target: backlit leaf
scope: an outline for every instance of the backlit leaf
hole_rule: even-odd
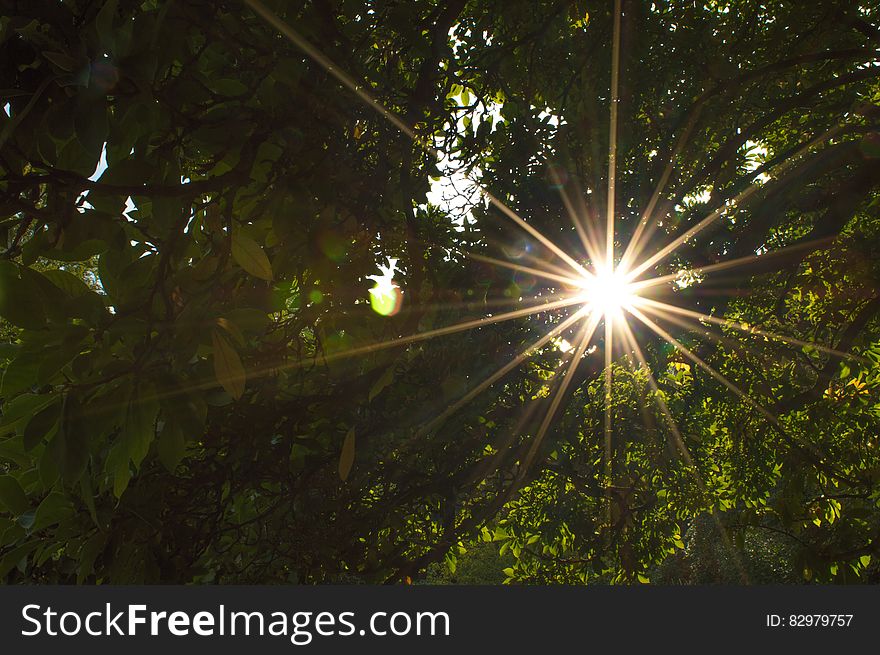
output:
[[[248,236],[242,233],[238,233],[233,236],[231,249],[233,257],[238,264],[247,272],[255,277],[266,280],[272,280],[273,274],[270,262],[261,246]]]
[[[240,399],[244,392],[246,377],[246,373],[239,356],[226,337],[215,328],[212,333],[213,358],[215,375],[217,380],[226,391],[236,400]]]
[[[355,452],[355,431],[352,427],[348,432],[343,443],[342,449],[339,460],[338,471],[341,480],[345,481],[349,475],[354,462]]]

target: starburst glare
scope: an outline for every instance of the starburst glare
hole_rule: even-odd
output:
[[[510,498],[535,459],[581,361],[599,348],[591,348],[595,335],[604,333],[600,355],[604,355],[605,417],[605,485],[609,491],[613,486],[612,461],[615,456],[611,407],[615,342],[622,344],[631,366],[644,372],[660,412],[696,482],[705,489],[635,334],[628,321],[632,318],[716,380],[727,390],[748,403],[780,430],[776,418],[680,342],[657,322],[661,320],[700,330],[708,337],[707,325],[729,328],[799,347],[808,346],[837,357],[856,357],[821,345],[749,327],[737,321],[707,315],[660,301],[658,290],[673,290],[682,273],[650,275],[682,245],[696,238],[733,209],[759,195],[758,191],[805,155],[834,137],[842,127],[838,126],[806,142],[789,157],[768,171],[769,177],[753,183],[696,224],[646,255],[661,222],[655,212],[676,161],[695,124],[690,120],[681,133],[650,200],[620,258],[616,257],[615,242],[619,237],[615,224],[617,113],[620,59],[621,3],[615,0],[614,28],[612,42],[607,199],[605,226],[590,224],[571,198],[571,184],[562,181],[555,167],[549,171],[583,246],[581,254],[565,251],[489,191],[481,189],[486,200],[562,264],[531,255],[528,266],[475,253],[461,253],[471,259],[545,279],[557,292],[548,297],[518,298],[521,308],[419,333],[334,353],[333,358],[356,356],[507,321],[552,312],[570,312],[563,319],[492,374],[476,384],[417,432],[417,436],[429,431],[546,346],[554,343],[567,364],[559,369],[552,398],[520,466],[516,480],[506,493]],[[432,156],[440,156],[414,129],[380,103],[365,86],[358,83],[257,0],[245,0],[262,17],[369,106]],[[688,271],[696,283],[711,270],[747,266],[757,259],[757,255]],[[396,262],[391,260],[381,276],[371,276],[383,288],[370,291],[375,296],[388,291]],[[721,537],[729,539],[721,523],[717,521]],[[795,444],[810,452],[811,445]]]
[[[610,264],[605,264],[597,269],[594,274],[581,280],[582,289],[580,296],[586,304],[590,306],[604,318],[611,316],[612,318],[622,317],[624,311],[638,302],[638,289],[628,281],[625,271],[619,268],[615,269]]]

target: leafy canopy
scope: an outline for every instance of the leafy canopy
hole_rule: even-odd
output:
[[[623,2],[618,151],[618,244],[625,247],[671,157],[675,163],[655,211],[655,250],[767,174],[759,190],[710,232],[687,242],[655,270],[657,276],[766,252],[758,261],[669,287],[678,306],[859,355],[851,360],[727,327],[664,323],[677,338],[779,420],[763,415],[647,329],[633,326],[658,385],[621,355],[614,363],[612,488],[604,486],[602,361],[598,354],[583,360],[530,470],[518,468],[552,399],[561,350],[547,346],[458,411],[435,422],[444,410],[562,319],[556,312],[372,351],[366,346],[484,316],[554,289],[549,282],[464,257],[465,251],[507,260],[527,253],[547,263],[553,255],[468,189],[473,178],[569,253],[581,252],[558,187],[585,197],[582,219],[598,224],[606,203],[612,2],[492,0],[438,2],[268,1],[264,4],[440,151],[440,165],[251,9],[236,0],[73,0],[38,2],[1,1],[0,9],[0,211],[0,369],[0,578],[15,582],[228,582],[402,580],[443,559],[450,567],[479,540],[498,545],[509,582],[703,581],[718,560],[732,579],[852,581],[877,576],[880,516],[878,263],[880,259],[878,6],[875,2]],[[392,299],[373,311],[369,277],[397,259]],[[655,397],[666,402],[694,461],[683,460]],[[837,131],[776,175],[773,168],[810,140],[836,126]]]

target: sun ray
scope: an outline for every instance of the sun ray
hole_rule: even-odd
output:
[[[411,139],[418,142],[419,139],[415,131],[393,112],[384,107],[376,98],[313,45],[267,7],[259,0],[244,0],[248,5],[261,17],[280,32],[305,54],[319,64],[322,68],[355,94],[368,106],[378,113]]]
[[[418,333],[246,371],[249,378],[368,354],[512,320],[582,305],[445,409],[414,434],[424,434],[477,397],[565,331],[582,321],[570,359],[554,372],[546,412],[532,440],[519,443],[515,455],[524,454],[510,490],[525,480],[600,322],[604,320],[604,416],[604,483],[608,505],[607,525],[611,525],[614,482],[614,420],[613,403],[615,330],[622,347],[632,352],[647,375],[648,384],[684,462],[702,490],[709,494],[624,312],[628,312],[770,422],[788,443],[822,463],[823,454],[814,444],[803,444],[784,430],[778,418],[701,359],[644,313],[693,329],[682,317],[730,328],[841,357],[858,358],[820,345],[745,326],[732,320],[709,316],[643,296],[645,292],[677,279],[679,273],[635,281],[681,247],[766,186],[755,181],[650,256],[638,262],[658,227],[657,211],[672,176],[676,162],[686,146],[701,114],[698,106],[677,139],[654,190],[624,251],[619,264],[615,264],[616,177],[620,96],[622,0],[615,0],[613,20],[606,217],[603,253],[601,219],[585,220],[586,213],[577,211],[556,169],[549,172],[594,270],[589,270],[581,260],[581,253],[570,254],[478,182],[468,178],[487,201],[573,271],[527,253],[514,258],[526,257],[537,266],[507,262],[482,254],[461,252],[470,259],[535,276],[564,285],[561,294],[550,294],[537,304]],[[258,0],[245,0],[246,4],[334,78],[431,157],[442,159],[435,142],[421,135],[398,114],[384,106],[366,85],[359,83]],[[807,151],[838,134],[841,124],[806,142],[783,161],[767,168],[777,180]],[[750,256],[691,269],[697,275],[756,263],[758,256]],[[714,506],[711,513],[743,576],[748,579]],[[761,256],[760,262],[810,246],[805,242]],[[522,303],[522,298],[486,301],[482,306]],[[526,416],[532,415],[541,402],[530,405]],[[202,388],[217,387],[216,379],[202,384]],[[510,445],[516,434],[505,435]]]
[[[605,265],[613,269],[614,262],[615,215],[617,142],[618,122],[620,59],[621,22],[622,17],[621,0],[615,0],[614,13],[611,76],[611,84],[609,134],[608,179],[606,225],[606,234]]]
[[[526,253],[521,257],[527,260],[538,266],[544,267],[548,271],[554,272],[563,277],[571,277],[572,273],[571,267],[564,268],[530,253]],[[589,278],[593,274],[588,272],[586,277]],[[582,277],[582,273],[576,273],[577,277]]]
[[[277,29],[305,54],[311,58],[347,88],[356,94],[364,103],[377,112],[397,128],[420,148],[437,160],[442,159],[442,155],[416,133],[414,129],[404,121],[395,113],[383,106],[379,100],[310,43],[288,24],[270,10],[259,0],[245,0],[254,11],[270,24]],[[561,259],[571,266],[574,271],[583,276],[589,276],[589,272],[578,262],[515,212],[510,207],[481,185],[471,180],[483,196],[522,229],[538,240]]]
[[[571,266],[574,271],[580,275],[589,278],[591,274],[587,269],[549,239],[538,230],[527,222],[505,204],[496,198],[492,193],[485,189],[481,188],[481,193],[487,197],[500,211],[506,215],[521,228],[536,239],[561,259]]]
[[[525,266],[511,262],[507,262],[487,256],[469,252],[463,251],[463,254],[468,258],[517,271],[523,272],[561,283],[570,287],[581,287],[583,283],[581,279],[559,275],[539,269]]]
[[[594,262],[601,262],[600,251],[595,242],[595,234],[591,234],[594,230],[589,222],[582,221],[579,217],[582,213],[577,211],[573,204],[563,183],[555,169],[551,169],[551,178],[554,184],[558,189],[564,207],[578,234],[585,251],[590,260]]]
[[[642,238],[649,239],[658,226],[658,222],[653,215],[661,195],[674,169],[674,164],[687,142],[696,124],[703,106],[699,105],[697,110],[693,113],[685,128],[678,139],[661,176],[643,213],[625,249],[620,262],[620,267],[626,270],[643,250],[641,243]]]
[[[755,181],[734,197],[662,248],[656,253],[643,261],[628,272],[629,279],[633,280],[650,268],[662,261],[680,246],[688,241],[707,228],[730,210],[737,207],[751,196],[764,187],[762,183]],[[817,145],[833,137],[842,129],[843,125],[839,124],[806,143],[773,169],[773,175],[778,176],[789,168],[805,153]]]
[[[605,279],[610,280],[614,279],[615,263],[615,243],[616,177],[620,61],[620,48],[622,9],[621,0],[615,0],[614,7],[613,39],[612,48],[608,167],[608,184],[606,204],[606,235],[604,260],[594,264],[602,267],[606,273]],[[608,498],[607,519],[611,526],[611,491],[613,483],[612,439],[612,390],[613,378],[612,367],[613,351],[614,311],[604,311],[604,462],[605,484]]]
[[[556,301],[540,303],[494,316],[490,314],[484,317],[430,330],[415,334],[402,336],[382,342],[362,346],[332,353],[323,354],[317,357],[319,361],[327,362],[371,353],[386,349],[407,345],[417,342],[468,330],[487,326],[548,311],[565,308],[583,301],[576,297],[566,297]],[[296,368],[303,364],[303,359],[295,362],[286,363],[271,369],[266,369],[266,372]]]
[[[642,309],[658,313],[663,312],[673,313],[737,330],[742,332],[780,341],[788,344],[805,348],[812,348],[820,352],[842,358],[867,363],[866,359],[857,355],[838,350],[815,343],[771,332],[749,325],[729,319],[712,316],[673,305],[642,297],[639,301],[639,305]]]
[[[835,478],[846,481],[846,478],[825,463],[826,455],[816,445],[794,437],[787,432],[777,417],[759,403],[746,394],[730,381],[682,344],[669,333],[637,309],[632,307],[630,311],[646,325],[680,352],[735,395],[758,412],[775,428],[777,433],[792,447],[799,451],[816,466]]]
[[[604,371],[604,420],[603,424],[604,432],[604,469],[606,494],[608,503],[607,517],[610,527],[611,523],[611,490],[613,485],[612,410],[612,391],[613,377],[612,368],[613,346],[613,326],[614,320],[612,312],[605,315]]]
[[[779,426],[778,418],[740,389],[689,349],[658,324],[633,306],[630,311],[637,318],[686,357],[696,364],[714,379],[752,407],[775,425]]]
[[[572,326],[578,321],[583,319],[590,311],[588,307],[582,307],[543,336],[523,350],[510,361],[485,379],[418,431],[420,435],[429,431],[460,409],[513,370],[519,366],[536,352]]]
[[[813,239],[799,243],[795,243],[763,254],[752,254],[729,260],[685,269],[686,273],[698,275],[715,272],[743,266],[759,264],[763,266],[776,258],[791,256],[802,251],[810,251],[833,241],[835,237],[824,237]],[[634,290],[645,290],[677,280],[681,276],[682,270],[677,272],[632,282]]]
[[[650,367],[627,322],[622,320],[621,330],[624,338],[640,366],[644,368],[648,384],[654,395],[659,408],[675,440],[677,448],[688,466],[693,467],[694,461],[690,452],[683,440],[679,430],[651,371]],[[700,485],[704,484],[700,478]]]
[[[644,369],[647,382],[653,394],[654,399],[661,413],[692,478],[706,496],[713,496],[700,474],[694,459],[683,438],[676,422],[657,384],[650,367],[627,322],[623,320],[621,330],[624,338],[628,343],[640,366]],[[732,554],[742,582],[748,584],[749,578],[738,552],[734,547],[727,530],[720,518],[717,510],[713,505],[711,512],[715,525],[728,550]]]
[[[742,357],[759,356],[760,352],[749,348],[748,345],[734,339],[724,334],[712,330],[709,326],[683,317],[675,314],[669,314],[642,305],[641,309],[666,322],[682,328],[692,334],[717,344],[725,346]]]
[[[521,305],[524,299],[532,301],[552,301],[564,298],[569,298],[572,294],[555,292],[544,295],[530,295],[526,297],[488,297],[484,299],[459,300],[452,302],[443,302],[427,303],[410,306],[403,305],[393,316],[401,317],[411,313],[423,313],[428,311],[456,310],[470,313],[483,309],[499,308],[512,305]],[[347,309],[350,314],[356,314],[363,313],[369,316],[375,316],[375,311],[367,303],[359,304]],[[202,321],[198,323],[207,328],[213,327],[217,322],[213,321]]]
[[[680,315],[663,312],[654,308],[650,308],[642,304],[641,309],[657,318],[682,328],[694,335],[710,340],[714,343],[726,346],[732,350],[742,355],[747,353],[752,354],[747,345],[735,340],[725,334],[714,331],[708,326],[695,320],[691,320]]]
[[[538,451],[570,383],[574,373],[589,344],[601,318],[598,312],[590,312],[588,320],[584,324],[582,334],[574,351],[572,358],[558,387],[545,416],[532,442],[528,451],[521,464],[518,476],[520,479],[524,477],[529,469]]]
[[[545,312],[561,309],[577,304],[583,304],[583,299],[573,296],[550,302],[544,302],[495,316],[491,315],[415,334],[398,337],[384,341],[329,353],[317,354],[313,356],[266,366],[244,368],[244,375],[249,380],[286,371],[294,370],[318,363],[324,363],[369,354],[434,338],[492,325]],[[151,396],[145,400],[162,400],[180,396],[193,392],[214,389],[221,385],[212,377],[201,381],[195,381],[181,388],[173,389]],[[119,405],[124,406],[128,401]]]

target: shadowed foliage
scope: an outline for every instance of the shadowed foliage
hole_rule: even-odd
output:
[[[439,580],[438,562],[470,582],[551,583],[877,581],[880,552],[880,209],[880,8],[876,2],[623,1],[615,235],[620,256],[663,180],[642,244],[644,259],[718,209],[722,218],[650,268],[650,276],[683,274],[657,291],[656,299],[737,323],[731,327],[670,314],[654,320],[752,400],[747,402],[637,320],[629,322],[657,384],[618,343],[613,362],[611,482],[604,478],[603,334],[577,368],[531,466],[521,466],[559,385],[565,354],[551,342],[452,414],[445,410],[571,313],[566,308],[427,339],[393,340],[545,301],[560,284],[469,257],[467,252],[532,267],[566,265],[478,195],[475,180],[578,261],[587,258],[560,191],[576,210],[576,220],[602,231],[606,203],[613,2],[503,0],[377,2],[266,0],[265,5],[437,150],[438,162],[254,11],[251,3],[232,0],[0,0],[0,185],[0,578],[8,582],[83,583],[201,582],[258,583]],[[373,301],[370,290],[381,265],[394,274],[395,298]],[[657,398],[669,407],[691,458],[684,457]],[[829,347],[853,357],[767,337],[765,332]],[[745,257],[741,267],[693,270]]]

